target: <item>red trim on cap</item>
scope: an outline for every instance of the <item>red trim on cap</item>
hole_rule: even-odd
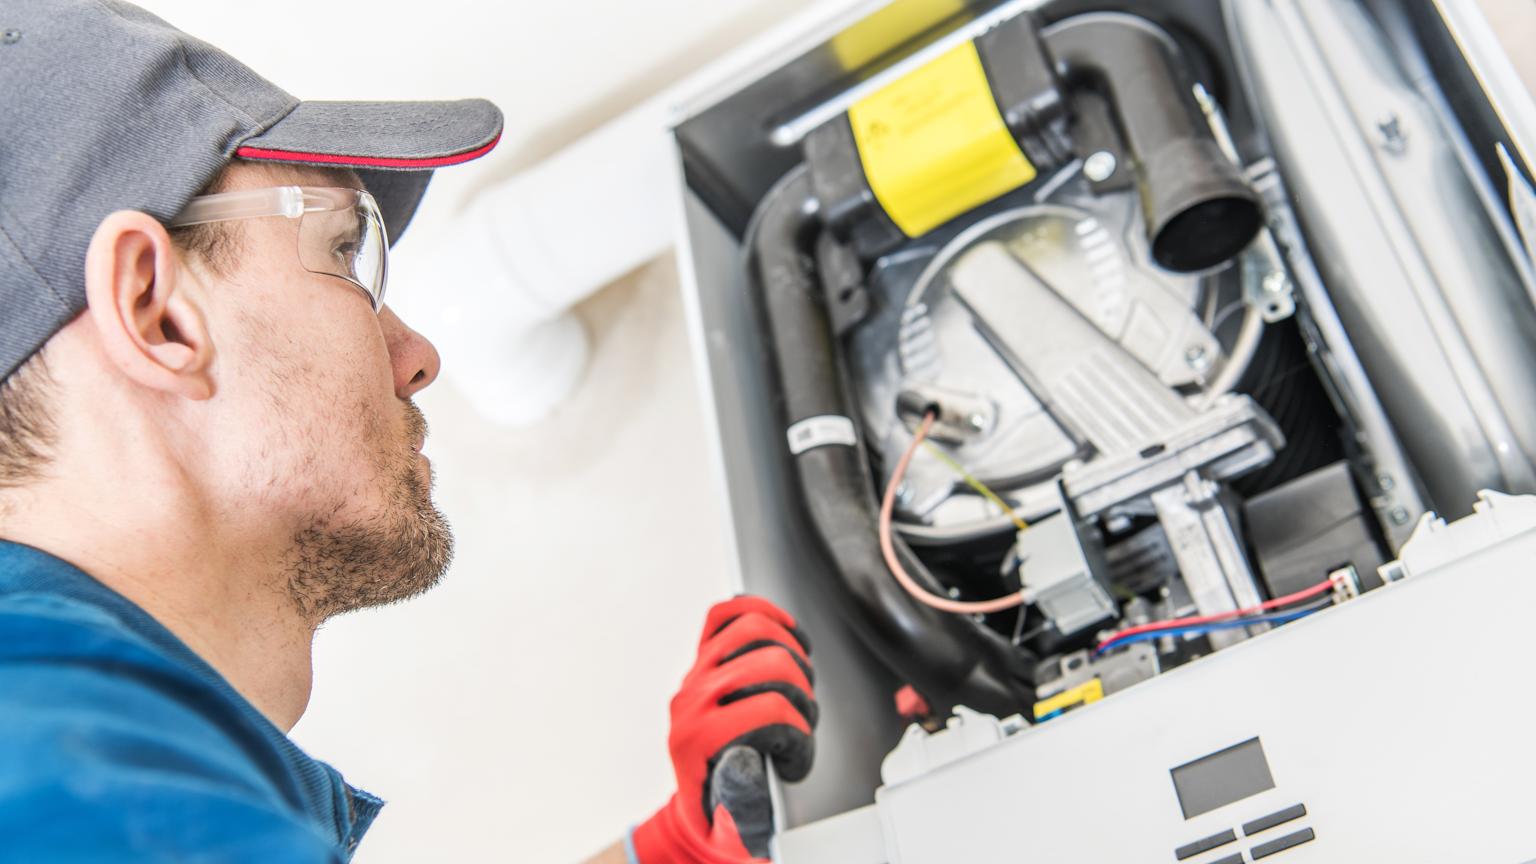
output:
[[[502,136],[498,135],[483,147],[462,153],[441,157],[419,158],[367,157],[268,149],[248,146],[243,146],[237,149],[235,156],[243,159],[335,164],[353,167],[374,168],[431,169],[470,161],[487,153],[496,146]]]

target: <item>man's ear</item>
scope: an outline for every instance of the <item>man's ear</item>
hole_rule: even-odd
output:
[[[213,347],[204,317],[185,287],[186,272],[179,266],[179,256],[165,228],[154,218],[142,212],[125,210],[112,213],[99,224],[88,250],[85,269],[88,314],[107,354],[122,373],[142,386],[191,399],[210,399],[214,390],[211,374]]]

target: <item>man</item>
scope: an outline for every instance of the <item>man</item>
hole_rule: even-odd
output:
[[[300,103],[224,54],[135,7],[113,0],[31,0],[0,5],[0,860],[347,861],[382,804],[286,739],[309,700],[311,639],[321,622],[341,612],[402,600],[431,588],[449,565],[452,536],[430,497],[430,467],[420,451],[427,427],[411,399],[437,377],[437,352],[384,306],[388,244],[409,222],[433,169],[476,158],[494,147],[503,121],[490,103]],[[764,856],[769,814],[763,755],[792,780],[809,770],[815,714],[806,644],[788,614],[757,598],[737,598],[711,611],[696,664],[672,704],[671,746],[679,788],[670,802],[597,861],[736,862]]]

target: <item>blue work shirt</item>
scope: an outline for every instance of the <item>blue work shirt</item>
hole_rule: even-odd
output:
[[[347,862],[383,802],[347,785],[334,769],[307,756],[178,638],[134,604],[67,562],[27,546],[0,541],[0,861],[114,861]]]

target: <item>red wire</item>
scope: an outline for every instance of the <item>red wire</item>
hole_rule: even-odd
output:
[[[883,556],[888,567],[902,588],[921,603],[943,611],[958,614],[987,614],[1019,606],[1025,601],[1023,591],[986,601],[965,602],[934,594],[918,584],[905,570],[896,554],[893,539],[893,524],[896,493],[918,448],[927,437],[937,417],[929,411],[918,428],[911,443],[896,465],[884,493],[879,518],[879,538]],[[1166,628],[1209,623],[1248,615],[1306,600],[1332,588],[1332,580],[1326,580],[1309,588],[1247,608],[1209,615],[1164,620],[1136,626],[1119,631],[1098,645],[1098,651],[1120,639],[1137,634]]]
[[[1308,588],[1246,608],[1202,616],[1195,616],[1157,621],[1135,626],[1119,631],[1098,644],[1097,650],[1101,651],[1107,646],[1123,638],[1150,631],[1196,625],[1231,619],[1261,612],[1302,601],[1318,595],[1333,588],[1333,580],[1326,580]]]
[[[892,535],[894,508],[896,493],[916,451],[928,435],[937,418],[931,410],[916,431],[912,442],[895,467],[884,493],[879,519],[879,537],[882,553],[889,569],[903,589],[921,603],[946,612],[957,614],[987,614],[1019,606],[1024,602],[1023,591],[986,601],[960,601],[934,594],[920,585],[905,571],[896,554]]]

